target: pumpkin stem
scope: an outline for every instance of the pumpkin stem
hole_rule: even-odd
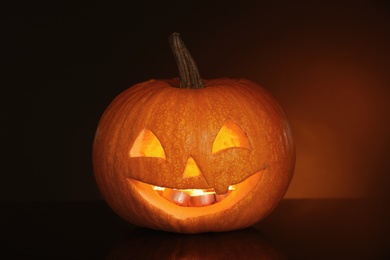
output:
[[[179,68],[180,88],[184,88],[197,89],[204,88],[200,75],[195,62],[185,45],[181,38],[179,33],[172,33],[169,38],[170,45],[176,61],[178,68]]]

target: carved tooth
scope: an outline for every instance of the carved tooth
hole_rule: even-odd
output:
[[[158,186],[153,186],[153,190],[155,190],[158,194],[162,196],[163,192],[165,189],[165,188]]]
[[[182,192],[178,190],[170,189],[165,189],[162,194],[163,197],[178,205],[183,206],[187,206],[189,201],[190,201],[191,197],[189,194]]]
[[[215,198],[216,202],[219,202],[226,198],[232,191],[230,189],[227,193],[223,194],[215,194]]]
[[[163,194],[163,190],[155,190],[160,196],[164,196],[161,194]]]
[[[188,205],[194,207],[198,207],[210,205],[215,203],[215,198],[213,193],[209,193],[211,194],[207,194],[198,196],[192,196],[190,200]]]

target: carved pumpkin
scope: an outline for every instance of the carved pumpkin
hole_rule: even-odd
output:
[[[267,91],[251,81],[227,79],[201,80],[194,62],[177,33],[169,38],[180,69],[180,79],[160,80],[152,80],[138,84],[126,90],[113,100],[102,116],[96,132],[93,148],[93,161],[95,177],[99,188],[104,198],[112,209],[123,218],[137,225],[161,230],[186,233],[215,232],[245,228],[259,221],[272,211],[285,194],[293,173],[295,155],[291,132],[287,121],[280,107]]]

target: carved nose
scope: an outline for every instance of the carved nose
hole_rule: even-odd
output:
[[[183,174],[183,178],[185,178],[201,176],[202,174],[198,166],[193,158],[193,157],[190,156],[187,161]]]

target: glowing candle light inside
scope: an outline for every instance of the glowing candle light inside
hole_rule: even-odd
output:
[[[153,189],[159,194],[166,199],[173,202],[178,205],[183,206],[205,206],[213,204],[221,201],[227,197],[230,193],[236,189],[238,185],[230,185],[227,193],[223,194],[216,194],[214,189],[173,189],[157,186],[153,186]]]

